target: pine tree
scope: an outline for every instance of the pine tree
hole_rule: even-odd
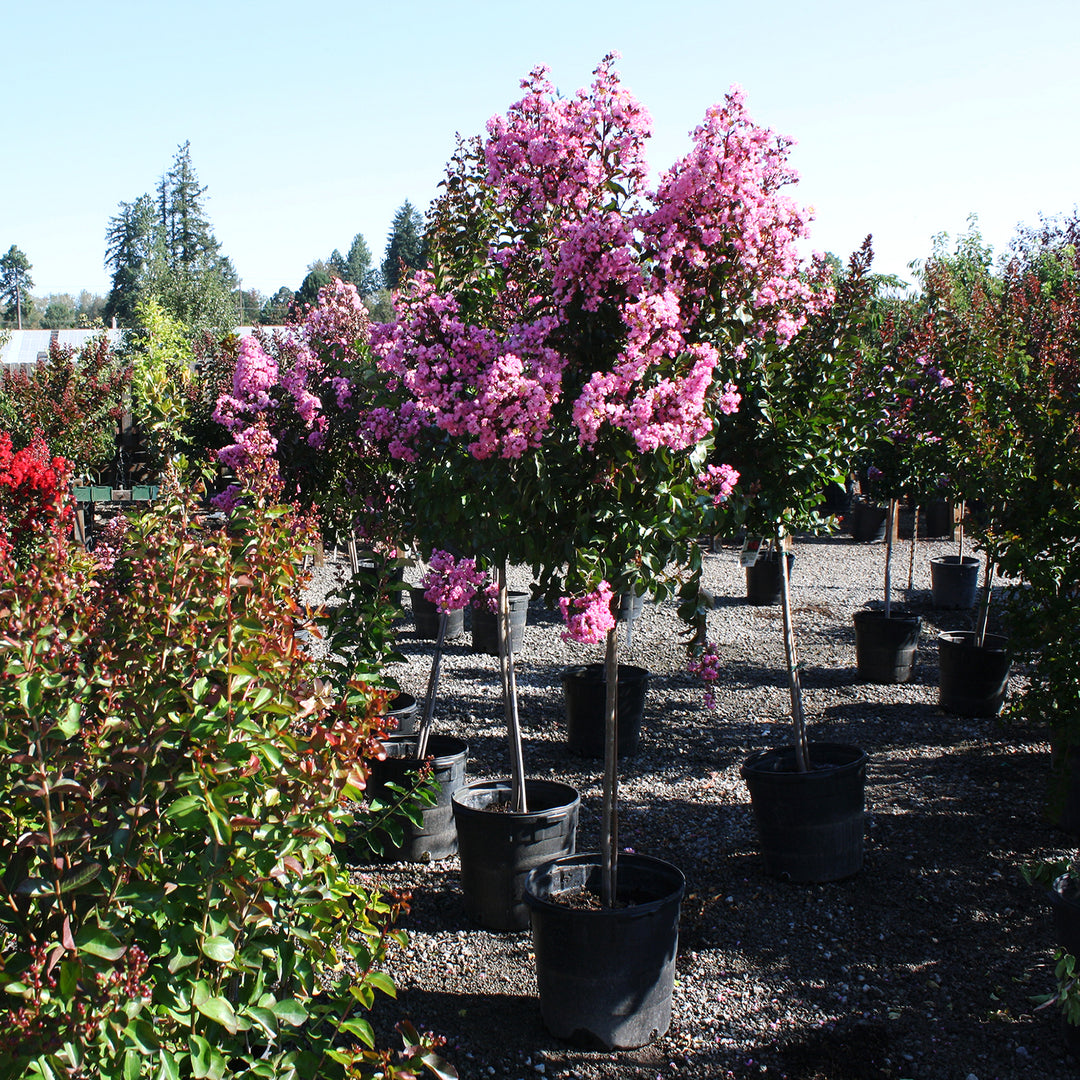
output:
[[[422,269],[427,263],[427,246],[425,240],[423,218],[407,199],[395,214],[385,251],[385,255],[382,265],[383,277],[387,288],[394,289],[399,288],[404,273],[410,270]]]
[[[33,281],[29,275],[32,265],[26,255],[13,243],[7,253],[0,258],[0,300],[6,299],[8,303],[4,321],[11,325],[13,321],[18,329],[22,329],[24,313],[28,315],[27,291],[33,287]]]

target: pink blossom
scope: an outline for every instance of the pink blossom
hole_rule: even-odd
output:
[[[480,588],[487,584],[487,577],[476,565],[475,558],[465,557],[458,560],[451,553],[435,548],[429,561],[430,568],[421,581],[426,599],[435,604],[438,610],[443,613],[459,610],[465,607]]]
[[[588,644],[594,644],[603,641],[607,633],[616,626],[616,620],[612,612],[613,591],[608,581],[601,581],[595,590],[580,597],[562,597],[559,601],[560,612],[568,629],[561,634],[564,640]]]

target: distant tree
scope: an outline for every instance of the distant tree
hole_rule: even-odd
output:
[[[46,298],[45,310],[42,319],[43,327],[49,329],[66,329],[74,327],[76,323],[76,307],[74,298],[67,294],[52,294]]]
[[[205,187],[200,184],[191,161],[189,142],[180,145],[171,166],[159,180],[154,198],[144,194],[132,203],[121,203],[121,213],[111,219],[106,234],[106,266],[113,270],[113,285],[105,315],[127,326],[138,325],[137,310],[144,301],[155,300],[166,314],[191,330],[231,328],[238,315],[238,278],[230,260],[222,255],[205,210]]]
[[[378,292],[384,285],[381,269],[373,265],[373,255],[362,234],[357,233],[352,242],[347,258],[348,276],[343,279],[353,284],[362,297],[366,298]]]
[[[269,326],[277,326],[284,325],[287,321],[295,299],[294,291],[286,286],[281,286],[265,303],[259,313],[258,321],[260,325]]]
[[[397,211],[393,220],[382,265],[384,283],[388,289],[397,289],[401,283],[403,271],[422,269],[427,262],[427,246],[425,241],[423,218],[407,199]]]
[[[296,294],[295,300],[298,305],[312,304],[317,303],[319,289],[331,283],[333,277],[321,261],[311,268]]]
[[[98,294],[93,294],[86,290],[82,290],[79,295],[76,308],[76,325],[81,328],[88,329],[97,328],[104,325],[105,310],[108,299]]]
[[[27,292],[34,285],[29,273],[32,268],[27,256],[13,243],[7,253],[0,258],[0,300],[8,300],[8,305],[4,318],[6,323],[15,325],[19,329],[23,329],[23,307]]]

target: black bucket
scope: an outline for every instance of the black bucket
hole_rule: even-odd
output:
[[[405,822],[403,845],[386,847],[382,857],[388,861],[426,862],[449,857],[457,851],[457,838],[452,809],[452,796],[465,782],[466,763],[468,747],[464,740],[452,736],[431,735],[428,744],[428,756],[433,758],[433,770],[439,789],[436,805],[422,809],[422,825]],[[382,740],[387,755],[383,761],[372,761],[369,782],[373,796],[379,794],[386,783],[393,782],[403,787],[410,787],[422,762],[417,759],[417,737],[398,735]]]
[[[759,554],[753,565],[746,568],[745,573],[746,578],[747,600],[752,605],[759,606],[774,605],[781,602],[781,565],[776,551],[770,551],[764,555]],[[794,553],[788,552],[786,556],[789,578],[794,564]]]
[[[416,633],[418,637],[430,640],[437,640],[440,620],[441,616],[434,603],[426,599],[423,589],[415,588],[410,590],[410,594]],[[445,640],[460,637],[464,632],[464,620],[463,609],[449,612]]]
[[[859,501],[855,501],[852,505],[849,530],[855,541],[867,543],[875,543],[884,541],[887,529],[887,508]]]
[[[573,906],[560,900],[560,896],[584,890],[600,895],[601,857],[593,853],[562,858],[535,869],[527,879],[524,896],[531,913],[532,938],[542,1018],[549,1031],[558,1038],[594,1049],[625,1049],[641,1046],[663,1035],[669,1028],[678,939],[679,914],[686,879],[674,865],[648,856],[625,853],[618,858],[617,905],[611,908]]]
[[[930,501],[925,508],[926,534],[927,538],[938,538],[942,537],[953,539],[955,532],[955,511],[954,504],[947,500],[939,499]]]
[[[570,667],[564,670],[562,677],[568,732],[568,744],[571,751],[585,757],[602,758],[604,754],[604,736],[606,701],[605,665],[600,663]],[[617,754],[621,757],[634,755],[638,747],[649,677],[649,673],[643,668],[619,664],[618,669],[618,689],[616,709],[617,735]]]
[[[410,735],[415,733],[419,717],[419,704],[413,695],[403,692],[395,695],[388,703],[384,713],[388,721],[387,728],[390,735]]]
[[[978,591],[978,575],[980,563],[978,557],[950,555],[930,560],[931,576],[932,602],[935,609],[965,610],[974,607]]]
[[[580,800],[576,789],[553,780],[526,780],[526,813],[509,811],[512,787],[510,780],[475,781],[456,791],[452,800],[458,840],[463,898],[466,913],[486,929],[505,931],[525,930],[529,925],[529,910],[522,898],[526,877],[537,865],[574,852]]]
[[[883,684],[900,684],[912,681],[917,657],[917,648],[921,627],[921,618],[905,614],[894,608],[895,613],[886,619],[883,611],[865,610],[854,612],[854,617],[857,670],[860,678],[868,682]]]
[[[999,713],[1006,696],[1011,664],[1006,638],[998,635],[985,635],[983,647],[975,645],[975,632],[943,632],[938,635],[939,649],[939,704],[943,711],[956,715],[970,717],[994,717]]]
[[[473,651],[498,657],[497,615],[485,607],[474,607],[471,613],[472,647]],[[530,593],[518,592],[509,592],[508,597],[511,625],[511,646],[514,653],[519,653],[523,645],[530,597]]]
[[[805,773],[797,771],[794,747],[775,748],[754,753],[742,764],[741,773],[749,791],[766,871],[774,876],[797,882],[822,882],[843,879],[858,872],[863,863],[864,795],[867,755],[859,748],[842,744],[810,743],[809,750],[811,769]]]

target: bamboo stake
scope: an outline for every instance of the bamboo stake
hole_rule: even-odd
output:
[[[913,588],[913,575],[918,534],[918,528],[920,507],[917,504],[914,509],[914,516],[912,537],[910,549],[909,568],[907,590],[909,595]]]
[[[805,725],[805,720],[796,646],[791,615],[790,594],[790,585],[786,553],[778,539],[777,546],[780,562],[781,603],[783,619],[784,637],[793,725],[796,766],[801,773],[809,770],[809,756]]]
[[[503,684],[504,707],[508,732],[512,789],[512,809],[516,812],[527,813],[522,739],[519,718],[510,614],[508,595],[506,566],[504,562],[499,571],[497,632],[500,672]]]
[[[448,612],[441,612],[435,650],[430,674],[424,713],[418,734],[417,759],[426,757],[428,743],[433,723],[434,706],[440,677],[441,665],[445,636],[449,618]]]
[[[887,620],[891,614],[891,565],[893,545],[893,529],[897,505],[897,499],[890,499],[888,503],[886,527],[886,551],[884,593],[885,605],[884,615]]]
[[[617,705],[618,683],[618,649],[617,626],[607,632],[605,667],[606,696],[605,701],[605,744],[601,839],[601,899],[605,907],[612,907],[617,893],[617,860],[618,828],[616,807],[618,775],[617,766]]]
[[[991,578],[992,562],[988,551],[984,571],[983,589],[975,635],[975,645],[980,648],[985,644],[985,640],[991,596]]]

